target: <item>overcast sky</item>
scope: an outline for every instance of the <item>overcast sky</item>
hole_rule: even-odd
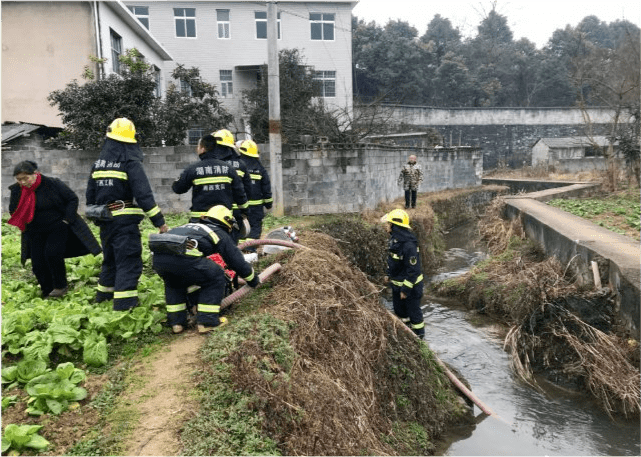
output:
[[[641,27],[641,1],[636,0],[462,0],[361,0],[353,10],[354,15],[368,22],[375,21],[380,25],[385,25],[389,19],[398,19],[408,22],[418,30],[420,36],[424,34],[428,24],[436,14],[449,19],[454,27],[458,27],[464,37],[476,36],[477,26],[496,3],[496,11],[507,18],[508,24],[516,40],[524,37],[535,43],[538,49],[543,47],[556,29],[563,28],[567,25],[575,26],[586,16],[595,15],[602,21],[609,23],[619,19],[625,19]]]

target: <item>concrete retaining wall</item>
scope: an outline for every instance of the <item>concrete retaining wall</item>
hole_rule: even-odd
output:
[[[527,236],[541,244],[548,255],[553,255],[570,271],[575,273],[580,284],[594,285],[594,280],[590,262],[595,261],[599,266],[602,284],[610,288],[615,293],[617,310],[626,330],[635,338],[639,340],[640,306],[640,285],[641,279],[640,268],[641,252],[637,241],[610,231],[588,221],[543,203],[551,198],[563,198],[586,189],[578,184],[567,189],[561,188],[532,193],[525,196],[506,197],[506,211],[509,218],[520,217]]]
[[[316,144],[284,147],[282,152],[284,206],[286,214],[295,215],[356,212],[375,208],[378,203],[395,199],[403,195],[403,190],[396,183],[401,168],[410,154],[415,154],[425,173],[425,179],[419,188],[420,192],[477,186],[481,185],[482,157],[478,150],[469,147],[430,149],[364,144],[353,145]],[[84,211],[85,196],[87,181],[92,164],[99,157],[99,151],[69,150],[49,150],[29,142],[11,142],[10,148],[2,147],[2,211],[8,211],[9,193],[6,188],[14,182],[12,172],[15,165],[22,160],[35,160],[44,174],[60,178],[80,196],[80,212]],[[188,211],[191,200],[191,192],[181,195],[174,194],[170,186],[185,167],[197,159],[193,145],[159,148],[144,148],[144,166],[158,205],[167,213]],[[269,171],[268,148],[261,146],[261,156],[265,166]]]

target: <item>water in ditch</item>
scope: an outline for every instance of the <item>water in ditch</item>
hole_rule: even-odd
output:
[[[454,456],[475,455],[641,455],[639,422],[620,419],[614,421],[601,411],[587,395],[571,392],[540,381],[545,393],[540,393],[518,381],[511,373],[507,354],[502,349],[502,334],[492,322],[483,322],[456,304],[425,297],[423,305],[426,327],[426,339],[431,349],[443,360],[459,371],[470,384],[474,393],[501,418],[484,415],[475,405],[476,424],[451,431],[437,450],[437,454]],[[486,255],[483,249],[473,242],[477,239],[475,226],[471,224],[452,231],[447,235],[447,247],[445,271],[434,278],[439,280],[461,274]]]

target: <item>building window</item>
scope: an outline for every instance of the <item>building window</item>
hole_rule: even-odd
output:
[[[314,79],[317,83],[318,92],[318,96],[328,98],[336,96],[336,71],[314,71]]]
[[[191,97],[192,95],[192,88],[190,84],[187,80],[183,79],[180,80],[180,85],[181,91]]]
[[[217,18],[218,38],[223,39],[230,39],[230,10],[226,9],[225,10],[221,9],[217,9]]]
[[[228,98],[233,96],[233,87],[232,70],[220,70],[220,74],[221,96],[224,98]]]
[[[193,128],[188,130],[188,141],[189,145],[197,145],[200,138],[204,136],[205,132],[206,131],[202,128]]]
[[[334,41],[334,35],[335,15],[332,13],[310,13],[311,37],[312,40],[325,40]]]
[[[255,12],[256,32],[256,39],[267,39],[267,12]],[[277,12],[277,29],[278,39],[281,39],[281,19],[280,12]]]
[[[119,58],[122,53],[122,39],[120,35],[119,35],[110,28],[111,51],[112,65],[114,73],[120,73],[121,66]]]
[[[153,66],[153,72],[155,83],[155,93],[156,97],[161,97],[162,92],[161,91],[161,72],[159,68],[155,66]]]
[[[129,9],[144,26],[149,30],[149,16],[148,7],[142,6],[128,6]]]
[[[174,8],[175,23],[176,29],[176,37],[196,37],[195,8]]]

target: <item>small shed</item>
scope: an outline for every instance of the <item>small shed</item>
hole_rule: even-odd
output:
[[[567,160],[576,160],[588,158],[599,158],[603,159],[603,153],[609,146],[609,140],[604,136],[577,136],[575,137],[545,138],[541,138],[532,146],[532,165],[556,165]],[[615,151],[618,143],[614,143]]]

